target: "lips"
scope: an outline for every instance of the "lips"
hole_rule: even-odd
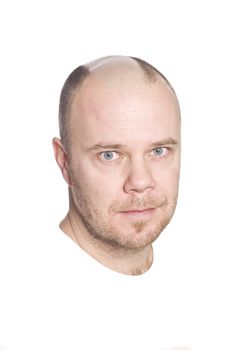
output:
[[[143,209],[133,208],[134,209],[130,209],[125,211],[121,211],[120,214],[128,216],[143,217],[148,217],[152,215],[153,215],[153,214],[155,210],[155,208],[147,208]]]
[[[138,208],[134,208],[132,209],[127,210],[123,211],[120,212],[124,213],[135,212],[141,212],[139,213],[144,212],[150,210],[156,209],[154,208],[146,208],[142,209]]]

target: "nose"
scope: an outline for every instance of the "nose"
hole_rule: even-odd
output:
[[[129,193],[136,193],[147,192],[154,189],[156,185],[156,182],[154,178],[151,170],[147,165],[144,160],[136,160],[131,163],[130,166],[124,185],[124,192]]]

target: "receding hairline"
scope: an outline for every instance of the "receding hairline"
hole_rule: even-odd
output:
[[[146,61],[136,57],[132,56],[123,56],[116,55],[112,56],[106,56],[87,63],[80,67],[84,67],[87,71],[89,76],[92,75],[98,71],[104,71],[105,75],[110,74],[110,68],[112,72],[114,70],[118,67],[124,67],[128,70],[133,67],[133,71],[135,71],[143,73],[143,76],[147,81],[152,83],[159,79],[163,80],[174,93],[175,95],[175,92],[172,86],[165,76],[156,68]]]
[[[66,80],[62,89],[60,97],[59,112],[59,125],[61,141],[66,148],[69,148],[70,144],[70,116],[72,104],[76,94],[82,86],[86,79],[98,71],[105,69],[105,66],[112,66],[110,67],[113,71],[113,65],[118,67],[121,62],[121,67],[126,64],[128,68],[132,64],[134,69],[138,68],[137,72],[140,70],[143,74],[143,76],[147,82],[151,83],[155,83],[159,79],[163,81],[166,85],[173,93],[177,97],[175,92],[172,86],[165,76],[157,69],[149,63],[139,58],[131,56],[117,56],[106,56],[95,60],[80,66],[73,70]]]

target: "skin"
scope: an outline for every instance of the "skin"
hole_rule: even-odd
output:
[[[118,272],[133,275],[141,274],[148,270],[153,261],[152,243],[171,220],[177,202],[180,161],[180,113],[177,98],[160,76],[155,82],[149,82],[136,63],[131,59],[118,57],[113,59],[94,63],[89,66],[91,72],[77,92],[72,104],[71,113],[71,147],[68,151],[57,137],[53,139],[55,158],[69,187],[70,207],[67,215],[60,225],[61,229],[89,254],[104,265]]]

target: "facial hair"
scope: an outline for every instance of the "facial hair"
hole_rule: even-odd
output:
[[[103,208],[103,212],[98,206],[98,200],[94,200],[94,196],[90,196],[91,191],[87,188],[82,189],[78,181],[76,179],[72,179],[72,186],[70,189],[70,198],[71,204],[77,216],[81,221],[89,234],[96,239],[104,242],[118,249],[137,250],[142,249],[152,243],[160,234],[169,223],[174,213],[177,201],[177,194],[169,204],[169,202],[166,196],[155,196],[148,194],[144,195],[143,198],[134,197],[129,197],[125,202],[115,201],[110,205],[108,209]],[[147,208],[155,208],[154,219],[144,220],[146,219],[138,219],[131,223],[131,228],[127,229],[121,226],[116,225],[116,217],[120,211],[121,212],[131,210],[143,210]]]

